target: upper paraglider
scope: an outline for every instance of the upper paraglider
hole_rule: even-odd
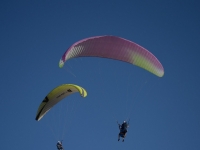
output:
[[[87,95],[87,93],[85,89],[77,85],[73,84],[65,84],[61,85],[52,90],[44,99],[40,105],[37,112],[35,120],[36,119],[38,122],[52,107],[66,97],[74,93],[79,92],[82,97],[86,97]]]
[[[61,69],[64,65],[65,61],[66,61],[72,58],[79,57],[100,57],[113,59],[122,61],[130,63],[140,67],[154,74],[159,77],[162,77],[164,74],[164,70],[162,65],[156,57],[150,52],[141,46],[133,42],[119,37],[113,36],[95,36],[97,37],[92,37],[81,40],[73,44],[63,55],[59,62],[59,66]]]

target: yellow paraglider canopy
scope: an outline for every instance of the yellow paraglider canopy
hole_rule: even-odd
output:
[[[77,85],[73,84],[64,84],[62,85],[61,85],[52,90],[44,99],[40,105],[37,112],[35,120],[36,119],[38,121],[55,105],[63,99],[68,96],[74,93],[79,92],[82,97],[86,97],[87,95],[87,91],[83,88]]]

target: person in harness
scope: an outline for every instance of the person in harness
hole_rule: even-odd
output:
[[[121,125],[118,123],[119,129],[120,131],[118,135],[118,140],[119,142],[121,136],[123,140],[121,141],[124,142],[124,140],[125,136],[126,138],[126,134],[128,130],[127,129],[129,126],[129,122],[128,124],[125,120]]]
[[[64,150],[63,146],[62,145],[62,141],[58,141],[56,145],[58,150]]]

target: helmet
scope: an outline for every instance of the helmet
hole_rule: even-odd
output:
[[[126,123],[126,121],[122,122],[125,123]]]

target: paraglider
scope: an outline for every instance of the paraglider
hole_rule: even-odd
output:
[[[62,141],[58,141],[56,145],[58,150],[64,150],[63,146],[62,145]]]
[[[87,96],[87,92],[83,87],[73,84],[63,84],[55,88],[51,91],[49,92],[40,105],[37,112],[35,120],[36,119],[38,121],[42,119],[47,112],[55,105],[66,97],[74,93],[80,92],[79,93],[82,97],[86,97]],[[57,149],[60,150],[64,150],[62,143],[62,141],[58,141],[56,145]]]
[[[52,90],[44,99],[40,105],[37,112],[35,120],[36,119],[38,122],[51,108],[63,99],[68,96],[74,93],[79,92],[82,97],[86,97],[87,95],[87,93],[85,89],[77,85],[73,84],[65,84],[61,85]]]
[[[67,60],[78,57],[99,57],[113,59],[133,64],[142,68],[150,72],[159,77],[162,77],[164,74],[164,70],[162,65],[156,57],[150,52],[141,46],[131,41],[127,40],[126,39],[114,36],[95,36],[97,37],[92,37],[81,40],[75,43],[66,50],[66,51],[61,58],[59,62],[59,67],[62,68]]]
[[[118,135],[118,142],[120,139],[121,136],[123,138],[122,142],[124,142],[124,138],[125,138],[128,130],[129,124],[130,123],[125,121],[120,125],[118,122],[119,129],[120,131]]]
[[[120,37],[114,36],[104,35],[106,36],[98,36],[86,38],[76,42],[69,47],[64,53],[61,58],[59,62],[59,67],[61,68],[63,67],[65,62],[73,58],[86,57],[98,57],[112,59],[132,64],[146,70],[151,73],[159,77],[163,77],[164,75],[164,69],[161,63],[160,62],[153,54],[143,47],[133,42],[126,39]],[[120,132],[118,135],[118,140],[119,142],[121,136],[123,138],[123,142],[128,130],[126,129],[129,127],[129,123],[125,121],[122,125],[118,124],[119,126]]]

